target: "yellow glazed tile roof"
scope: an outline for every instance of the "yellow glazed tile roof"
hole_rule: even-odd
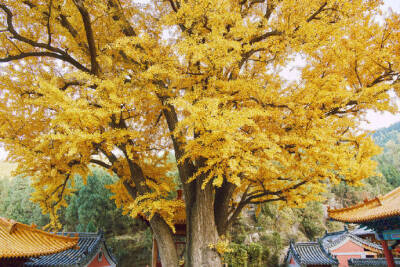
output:
[[[373,199],[369,200],[365,200],[364,202],[350,207],[338,209],[332,209],[328,208],[328,216],[332,219],[343,222],[354,223],[359,223],[398,216],[400,216],[400,186],[384,196],[379,196]]]
[[[72,237],[56,235],[35,228],[35,226],[30,226],[0,217],[0,258],[34,257],[56,253],[62,252],[62,251],[76,247],[78,242],[78,237]]]

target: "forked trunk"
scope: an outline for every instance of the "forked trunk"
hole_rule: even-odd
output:
[[[193,186],[192,199],[186,199],[187,225],[186,255],[185,260],[185,266],[190,267],[218,267],[222,266],[221,258],[217,251],[210,246],[217,244],[219,239],[214,217],[214,207],[213,209],[214,198],[212,185],[210,182],[203,191],[201,188],[201,180],[192,182],[197,184]]]

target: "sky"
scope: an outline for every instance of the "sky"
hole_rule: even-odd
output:
[[[366,129],[371,130],[380,129],[378,128],[386,127],[390,126],[392,124],[400,121],[400,114],[392,114],[388,112],[379,113],[375,112],[369,111],[366,118],[369,122],[370,123],[363,123],[361,126]],[[385,0],[384,3],[385,3],[384,8],[385,10],[391,9],[396,12],[400,14],[400,0]],[[400,100],[398,99],[397,98],[396,102],[400,108]]]
[[[400,114],[393,114],[389,112],[378,112],[368,111],[365,118],[367,122],[361,122],[360,127],[366,130],[375,130],[381,128],[387,127],[395,123],[400,121]],[[300,67],[305,64],[301,57],[296,57],[294,61],[292,66],[289,66],[282,71],[281,75],[285,78],[289,80],[295,79],[300,76],[300,71],[295,67]],[[395,12],[400,13],[400,0],[384,0],[383,10],[387,12],[391,10]],[[399,107],[400,112],[400,99],[395,97],[393,93],[393,100]]]
[[[392,124],[400,121],[400,114],[392,114],[388,112],[375,112],[369,111],[366,116],[368,123],[361,123],[361,127],[368,130],[375,130],[381,128],[390,126]],[[393,10],[395,12],[400,13],[400,0],[384,0],[384,7],[383,7],[385,11]],[[6,160],[6,153],[0,146],[0,161]],[[293,76],[294,68],[285,70],[288,76]],[[400,98],[395,100],[400,108]],[[301,59],[298,60],[295,64],[300,63],[301,65]],[[147,1],[139,0],[142,2],[146,2]]]

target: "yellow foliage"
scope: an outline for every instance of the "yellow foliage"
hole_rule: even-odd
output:
[[[232,250],[233,249],[229,248],[229,241],[223,237],[221,237],[221,238],[217,243],[213,244],[209,244],[209,248],[214,249],[221,255],[224,255],[225,253],[232,252]]]
[[[56,0],[50,1],[4,0],[0,5],[0,58],[2,75],[0,79],[0,140],[9,153],[9,159],[20,163],[16,173],[31,176],[36,190],[32,198],[40,202],[44,211],[56,219],[57,209],[66,204],[63,197],[73,192],[74,175],[88,176],[90,164],[98,164],[121,178],[111,188],[117,205],[133,216],[142,215],[150,220],[157,212],[172,228],[178,212],[183,213],[183,201],[171,199],[171,194],[178,186],[170,173],[176,169],[169,156],[173,150],[178,161],[182,187],[198,180],[204,189],[210,182],[217,189],[229,183],[235,185],[230,199],[230,207],[239,207],[241,198],[246,204],[282,200],[288,205],[301,205],[310,200],[319,200],[327,184],[345,181],[354,184],[375,173],[376,163],[370,159],[380,151],[366,132],[359,128],[368,110],[396,112],[396,108],[390,98],[390,91],[400,92],[399,74],[400,64],[400,19],[398,14],[385,14],[383,23],[376,20],[382,0],[315,0],[253,1],[221,0],[153,1],[148,4],[138,4],[133,1]],[[303,57],[304,66],[298,69],[299,77],[286,81],[282,74],[283,67],[292,66],[295,56]]]

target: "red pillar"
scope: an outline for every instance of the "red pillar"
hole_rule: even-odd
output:
[[[385,257],[387,262],[387,266],[390,267],[395,267],[393,256],[391,250],[389,250],[386,240],[380,240],[381,244],[383,248]]]

